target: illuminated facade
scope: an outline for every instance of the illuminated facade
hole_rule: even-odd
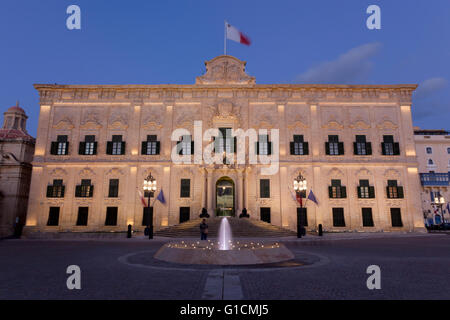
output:
[[[142,190],[143,182],[150,172],[157,180],[157,194],[163,189],[167,203],[154,202],[154,227],[158,229],[198,217],[203,207],[212,215],[223,214],[239,215],[245,207],[251,219],[261,219],[282,227],[297,230],[297,204],[293,198],[293,181],[300,172],[306,179],[308,191],[312,189],[319,203],[307,202],[307,229],[314,230],[320,223],[327,231],[389,231],[393,230],[420,231],[424,229],[419,195],[420,189],[411,116],[411,95],[417,85],[336,85],[256,84],[255,79],[245,73],[245,62],[230,56],[220,56],[206,62],[206,73],[196,79],[194,85],[34,85],[40,96],[40,113],[26,232],[85,231],[124,231],[129,223],[136,230],[143,231],[143,209],[138,190]],[[258,141],[245,144],[244,162],[208,164],[190,154],[212,145],[216,154],[233,154],[244,145],[227,134],[231,129],[256,130]],[[194,126],[201,122],[203,135],[208,128],[216,128],[226,136],[222,139],[196,139]],[[249,161],[254,154],[267,155],[277,166],[273,175],[264,171],[269,165]],[[191,164],[173,162],[172,152],[178,144],[182,154],[193,160]],[[176,129],[184,129],[183,138],[172,141],[171,136]]]

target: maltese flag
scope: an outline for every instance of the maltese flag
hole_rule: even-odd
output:
[[[244,34],[236,28],[228,23],[226,22],[225,21],[226,27],[226,35],[227,39],[229,39],[238,42],[242,44],[249,45],[251,44],[250,39]]]

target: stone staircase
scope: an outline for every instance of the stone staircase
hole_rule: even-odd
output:
[[[296,232],[279,227],[259,220],[243,218],[243,219],[228,217],[233,237],[238,238],[276,238],[292,236],[296,236]],[[202,220],[203,219],[196,219],[176,225],[165,228],[155,232],[155,236],[169,237],[174,238],[200,238],[200,231],[199,226]],[[222,217],[207,218],[208,230],[208,238],[217,238],[220,224]]]

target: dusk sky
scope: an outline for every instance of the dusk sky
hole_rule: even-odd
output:
[[[192,84],[205,70],[203,62],[223,53],[224,19],[250,36],[252,43],[249,47],[228,40],[228,53],[247,62],[247,72],[256,78],[256,83],[326,83],[349,84],[392,84],[415,83],[420,85],[414,96],[413,109],[414,125],[431,129],[450,129],[450,0],[415,1],[399,0],[394,1],[336,0],[257,1],[169,0],[128,1],[78,0],[47,0],[43,1],[1,0],[0,5],[0,110],[2,114],[18,100],[29,116],[28,131],[35,137],[39,113],[38,93],[33,87],[34,83],[81,84]],[[367,6],[375,4],[381,7],[381,30],[369,30],[366,26]],[[67,6],[75,4],[81,8],[81,30],[68,30],[66,26]]]

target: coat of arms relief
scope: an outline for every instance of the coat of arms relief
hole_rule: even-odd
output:
[[[255,78],[250,76],[245,73],[245,68],[246,62],[240,60],[234,57],[228,56],[219,56],[209,61],[205,62],[206,68],[206,73],[203,75],[196,78],[196,84],[255,84]]]

